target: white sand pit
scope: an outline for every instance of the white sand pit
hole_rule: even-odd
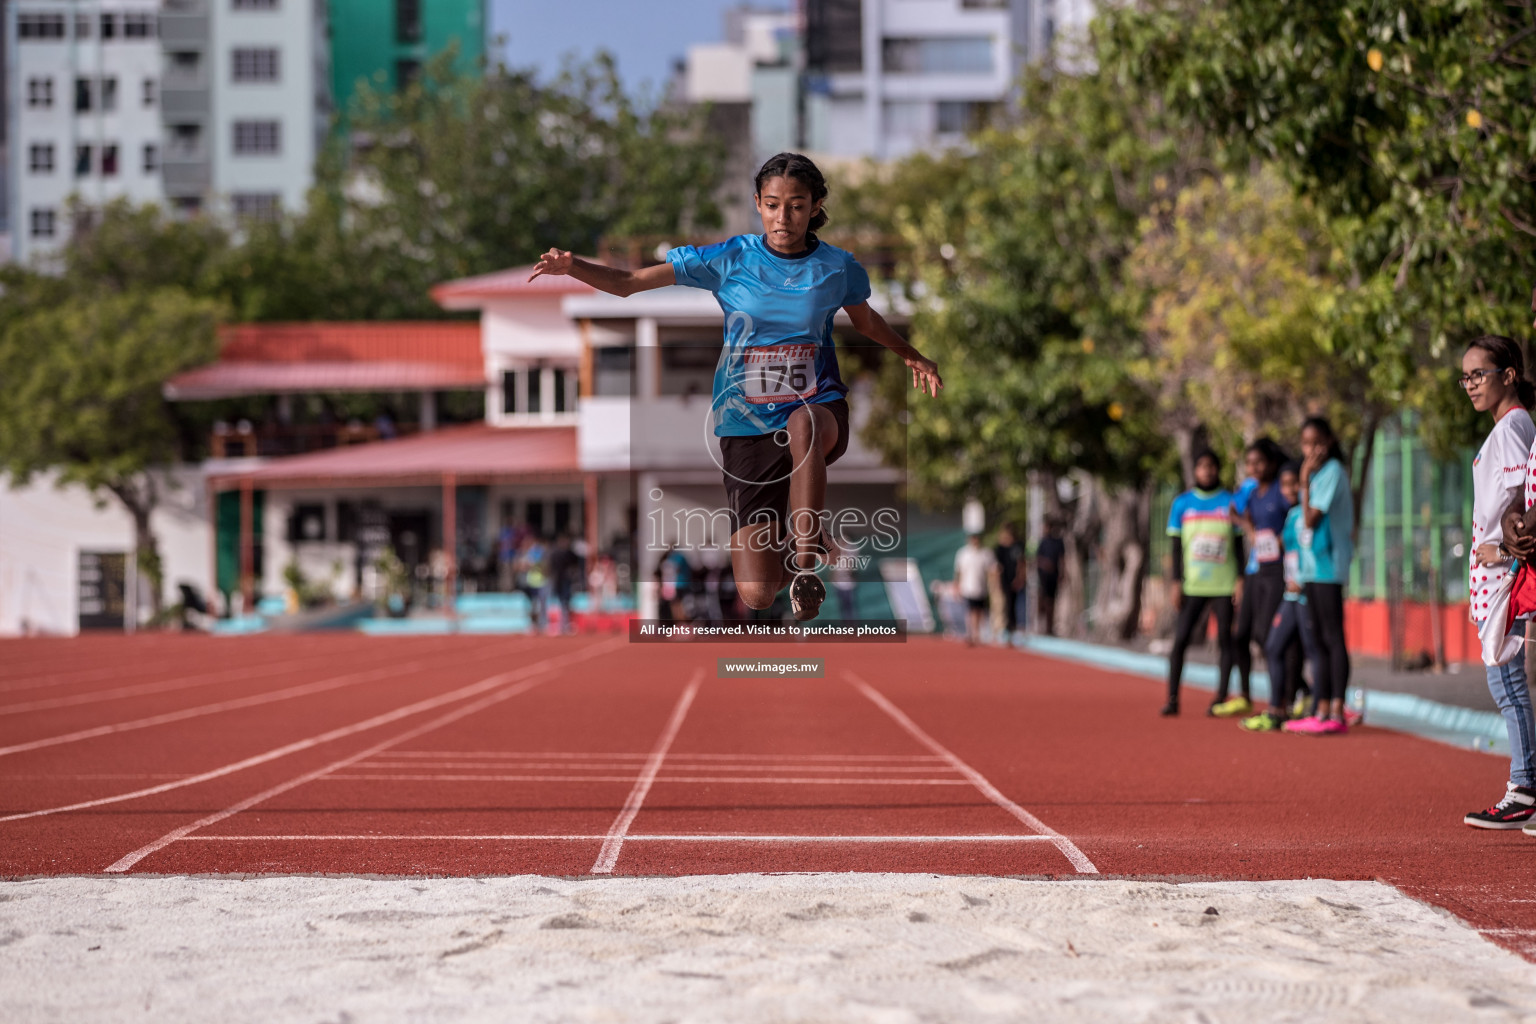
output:
[[[0,883],[0,1017],[7,1021],[305,1021],[734,1022],[1103,1021],[1536,1021],[1536,967],[1491,944],[1462,922],[1379,883],[1314,881],[1176,884],[1114,880],[1050,882],[920,875],[808,874],[566,880],[524,876],[478,879],[74,877]]]

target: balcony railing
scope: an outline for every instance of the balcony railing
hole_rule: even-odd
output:
[[[378,441],[384,438],[380,429],[372,424],[229,425],[216,425],[210,436],[209,453],[211,458],[268,457],[292,455]],[[393,426],[394,437],[408,436],[419,432],[419,424],[404,423]]]

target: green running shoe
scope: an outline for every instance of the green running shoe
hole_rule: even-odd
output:
[[[1267,711],[1244,719],[1239,724],[1243,730],[1251,732],[1271,732],[1280,731],[1283,724],[1283,720]]]
[[[1226,701],[1212,706],[1210,712],[1212,716],[1222,718],[1236,717],[1249,714],[1252,710],[1252,705],[1250,700],[1242,696],[1236,696]]]

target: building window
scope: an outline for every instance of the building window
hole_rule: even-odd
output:
[[[93,149],[91,145],[76,145],[75,175],[80,178],[91,174],[93,159]]]
[[[115,144],[107,144],[102,146],[101,161],[101,173],[103,177],[115,177],[118,173],[118,157],[119,147]]]
[[[320,504],[296,504],[293,508],[288,525],[288,540],[293,543],[319,541],[325,540],[325,506]]]
[[[180,124],[171,127],[170,152],[174,158],[189,160],[201,159],[203,148],[201,142],[201,127],[196,124]]]
[[[235,218],[270,222],[278,219],[281,208],[281,199],[278,193],[235,193],[230,196]]]
[[[542,382],[543,374],[541,368],[535,367],[529,370],[527,376],[527,406],[526,411],[530,414],[539,414],[542,410]]]
[[[232,69],[233,81],[239,83],[257,82],[262,83],[279,81],[279,51],[275,48],[234,48],[232,56]]]
[[[941,134],[966,134],[979,131],[989,126],[1000,110],[1000,105],[994,102],[982,101],[939,101],[937,105],[937,132]]]
[[[930,104],[922,101],[903,100],[884,102],[883,113],[884,134],[889,137],[903,139],[921,139],[926,137],[931,130],[929,126]]]
[[[412,59],[402,59],[396,61],[396,74],[397,90],[403,91],[416,81],[420,73],[420,62]]]
[[[518,412],[517,390],[519,379],[519,372],[509,370],[502,373],[502,413],[507,414],[514,414]]]
[[[152,174],[159,171],[159,158],[158,147],[154,144],[144,144],[142,152],[142,169],[144,174]]]
[[[19,13],[17,17],[17,34],[19,39],[61,40],[65,38],[65,19],[63,13]],[[52,236],[51,228],[47,238]],[[40,211],[33,211],[35,216]]]
[[[31,173],[50,173],[54,172],[55,150],[54,144],[32,144],[29,148],[29,169]]]
[[[883,47],[883,67],[888,73],[907,74],[983,74],[993,72],[993,42],[991,37],[917,38],[886,38]]]
[[[422,37],[421,0],[395,0],[396,26],[396,38],[398,43],[406,44],[420,42]]]
[[[553,390],[554,412],[559,413],[571,411],[568,407],[567,384],[567,370],[558,368],[553,371]]]
[[[631,396],[633,387],[634,350],[630,345],[594,348],[593,383],[593,394],[600,397]]]
[[[100,39],[105,40],[115,39],[118,35],[118,14],[114,12],[100,14]]]
[[[117,79],[113,77],[105,77],[100,81],[101,108],[103,112],[114,112],[117,107]]]
[[[234,121],[234,152],[238,155],[274,155],[280,153],[280,122],[273,120]]]
[[[90,78],[77,77],[75,81],[75,112],[80,113],[89,113],[93,108],[93,84]]]
[[[42,78],[32,78],[28,80],[28,107],[33,108],[50,109],[53,105],[53,77],[44,77]]]
[[[129,39],[147,39],[154,38],[156,34],[156,16],[146,12],[131,12],[123,14],[123,37]]]
[[[88,14],[80,13],[75,15],[74,22],[74,34],[76,39],[83,40],[91,38],[92,34],[92,17]]]
[[[962,0],[961,5],[962,9],[1002,9],[1007,7],[1008,0]]]
[[[157,81],[153,78],[145,78],[142,83],[142,106],[147,108],[155,106],[157,101]]]
[[[35,208],[30,211],[30,235],[34,238],[51,238],[55,236],[56,228],[56,212],[51,208]]]
[[[238,11],[267,11],[279,9],[279,0],[232,0],[232,9]]]
[[[202,199],[198,196],[180,196],[172,198],[172,206],[179,215],[190,217],[199,214],[202,209]]]

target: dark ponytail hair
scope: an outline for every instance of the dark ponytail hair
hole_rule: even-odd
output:
[[[802,183],[809,188],[813,203],[824,201],[829,191],[824,176],[810,159],[798,153],[782,152],[768,159],[754,177],[754,193],[760,195],[765,183],[777,177],[786,177]],[[814,214],[809,224],[809,230],[814,233],[829,221],[824,207]]]
[[[1484,335],[1469,343],[1468,350],[1479,349],[1486,353],[1498,371],[1513,370],[1516,376],[1515,385],[1519,405],[1528,409],[1536,404],[1536,386],[1525,375],[1523,352],[1520,345],[1508,337],[1496,335]]]
[[[1257,439],[1248,446],[1247,451],[1256,452],[1268,463],[1276,479],[1282,467],[1288,462],[1289,458],[1287,454],[1274,439],[1266,435]]]
[[[1321,434],[1328,443],[1328,457],[1345,463],[1344,454],[1334,430],[1329,420],[1321,416],[1311,416],[1304,421],[1301,428],[1302,432],[1310,428]]]

